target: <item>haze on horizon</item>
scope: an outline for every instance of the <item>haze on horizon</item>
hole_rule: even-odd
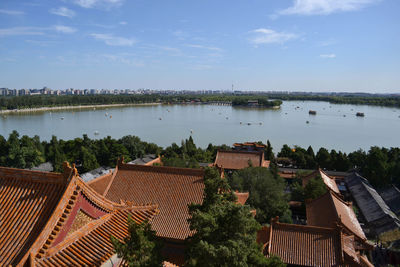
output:
[[[22,1],[2,0],[0,4],[0,87],[17,88],[39,88],[47,86],[53,89],[76,88],[137,88],[189,90],[230,90],[232,82],[237,90],[336,91],[382,93],[400,93],[400,0],[293,0],[271,1],[260,0],[234,1],[120,0],[44,0]]]

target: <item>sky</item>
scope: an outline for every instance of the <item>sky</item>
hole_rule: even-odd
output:
[[[189,0],[0,0],[0,87],[17,88],[41,88],[45,86],[55,89],[80,88],[137,89],[141,88],[175,90],[230,90],[233,84],[235,90],[290,91],[400,93],[400,0]]]

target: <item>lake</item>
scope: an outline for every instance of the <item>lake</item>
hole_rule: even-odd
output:
[[[153,142],[161,146],[167,146],[174,142],[180,144],[181,140],[187,138],[192,135],[196,144],[205,148],[209,143],[231,145],[235,142],[256,141],[265,141],[269,139],[274,148],[274,152],[279,151],[284,143],[291,146],[298,145],[306,148],[311,144],[315,152],[321,147],[349,152],[360,148],[367,150],[372,146],[396,147],[400,146],[400,109],[384,107],[349,105],[337,105],[326,102],[306,101],[285,101],[279,110],[265,109],[251,109],[226,106],[204,105],[156,105],[119,107],[103,109],[89,109],[9,114],[0,116],[0,135],[7,137],[13,130],[17,130],[20,134],[30,136],[39,135],[42,140],[49,140],[53,135],[65,140],[80,137],[85,133],[92,138],[102,138],[109,135],[116,139],[126,135],[135,135],[148,142]],[[364,112],[366,117],[355,117],[357,112]],[[308,114],[309,110],[314,110],[318,113],[312,116]]]

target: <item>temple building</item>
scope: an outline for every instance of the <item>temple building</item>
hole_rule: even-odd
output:
[[[270,161],[264,160],[264,151],[226,151],[218,150],[215,161],[213,165],[223,169],[226,171],[233,171],[249,167],[249,166],[256,167],[264,167],[269,168]]]
[[[257,143],[255,142],[247,142],[243,143],[234,143],[233,145],[233,149],[236,151],[264,151],[266,147],[266,145]]]
[[[307,225],[322,227],[333,228],[339,225],[342,229],[343,234],[349,236],[353,236],[356,243],[356,247],[360,249],[367,250],[372,249],[372,245],[368,243],[367,239],[361,227],[353,210],[352,204],[344,201],[335,193],[329,190],[328,192],[321,196],[311,201],[307,201],[306,205]]]
[[[111,235],[121,240],[128,234],[127,219],[129,215],[137,224],[147,220],[152,221],[154,217],[159,211],[156,205],[150,204],[134,204],[127,202],[113,202],[103,197],[85,183],[79,176],[75,166],[71,167],[65,162],[63,174],[0,167],[0,266],[89,266],[100,265],[115,257],[110,239]]]
[[[385,232],[400,228],[400,221],[394,213],[388,206],[382,198],[366,179],[354,171],[353,173],[346,177],[346,182],[353,199],[359,208],[363,218],[367,225],[367,233],[371,236],[379,235]]]
[[[204,186],[204,170],[200,169],[175,168],[171,167],[150,166],[126,164],[121,159],[114,172],[98,178],[89,182],[88,185],[103,197],[115,202],[152,203],[158,203],[159,214],[151,221],[152,229],[156,231],[156,235],[161,238],[164,242],[163,256],[170,262],[179,265],[184,263],[184,258],[185,240],[194,233],[189,228],[189,212],[188,205],[192,203],[201,204],[203,200]]]
[[[263,245],[263,252],[266,257],[277,256],[281,258],[283,262],[289,266],[360,266],[371,267],[373,266],[365,255],[362,255],[357,247],[353,236],[349,236],[344,234],[341,226],[330,227],[307,226],[281,223],[276,218],[271,220],[271,224],[262,228],[258,233],[257,242]]]

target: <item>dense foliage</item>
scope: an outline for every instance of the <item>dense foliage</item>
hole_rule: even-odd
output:
[[[31,138],[27,136],[23,136],[19,139],[19,134],[14,130],[6,141],[4,137],[0,136],[0,166],[6,166],[20,168],[31,168],[47,161],[53,164],[55,171],[62,172],[62,163],[66,160],[76,164],[78,169],[81,173],[92,170],[100,166],[115,166],[118,158],[122,156],[128,161],[142,156],[149,153],[154,154],[160,153],[161,148],[154,144],[141,141],[137,136],[125,136],[118,140],[114,139],[109,136],[102,139],[90,139],[87,135],[83,135],[83,138],[76,138],[68,141],[58,140],[54,135],[49,142],[45,141],[41,142],[38,136]]]
[[[267,259],[261,252],[261,246],[256,243],[256,234],[260,226],[250,213],[250,207],[239,205],[234,202],[235,198],[230,189],[225,179],[221,179],[217,170],[209,168],[207,168],[204,180],[205,185],[204,198],[203,204],[194,204],[190,205],[189,210],[192,217],[189,221],[191,230],[195,230],[195,233],[189,242],[189,248],[187,252],[187,260],[185,266],[285,266],[280,260],[275,258]]]
[[[366,105],[385,106],[396,107],[400,107],[400,96],[366,96],[344,95],[339,96],[323,95],[317,95],[305,94],[301,95],[297,94],[298,95],[288,94],[267,94],[270,98],[282,100],[305,101],[325,101],[334,104],[347,104]]]
[[[228,179],[230,185],[233,190],[237,190],[241,192],[249,192],[249,198],[246,203],[256,209],[256,218],[259,223],[264,224],[269,223],[272,218],[279,216],[281,222],[291,222],[291,214],[288,203],[288,196],[284,191],[286,186],[285,182],[281,177],[273,175],[270,170],[260,167],[249,167],[236,172],[230,177]]]
[[[12,96],[4,97],[0,97],[0,109],[15,109],[60,106],[88,105],[101,104],[122,104],[151,103],[158,102],[175,104],[195,102],[204,103],[215,101],[226,102],[231,102],[235,105],[247,105],[247,100],[256,100],[265,107],[280,106],[282,100],[325,101],[335,104],[355,104],[400,107],[400,96],[365,96],[343,95],[339,96],[302,94],[304,95],[265,93],[266,94],[247,94],[243,95],[223,94],[200,95],[192,94],[167,95],[153,94],[115,95],[64,95],[60,96],[52,95]]]
[[[162,266],[161,247],[162,246],[159,240],[157,239],[155,231],[151,230],[151,226],[146,220],[140,224],[138,224],[128,216],[128,235],[122,242],[113,236],[111,236],[111,241],[118,256],[124,260],[129,267],[151,267]]]
[[[218,146],[214,146],[210,143],[205,150],[196,146],[191,136],[187,139],[182,141],[181,146],[179,146],[175,143],[168,147],[163,150],[161,154],[163,163],[166,166],[182,167],[191,168],[198,168],[200,163],[207,163],[214,162],[218,149],[228,150],[232,149],[226,145]]]
[[[165,166],[188,167],[198,168],[200,163],[213,163],[218,149],[227,150],[232,149],[227,145],[215,146],[210,143],[206,149],[197,147],[191,137],[183,141],[180,147],[175,143],[164,149],[153,143],[142,142],[139,137],[128,135],[116,140],[109,136],[102,139],[91,139],[85,135],[81,138],[76,138],[72,140],[59,140],[54,135],[50,141],[41,141],[38,136],[31,137],[21,136],[14,130],[7,139],[0,135],[0,166],[23,168],[31,168],[47,161],[53,163],[56,171],[62,171],[62,162],[66,160],[77,165],[78,169],[81,173],[91,170],[99,166],[115,166],[117,159],[122,156],[128,161],[142,156],[146,154],[161,154]],[[380,188],[393,184],[400,186],[400,148],[389,148],[371,147],[369,151],[358,150],[348,154],[320,148],[315,155],[310,145],[307,150],[298,146],[291,148],[285,144],[275,158],[271,147],[268,141],[265,153],[265,158],[282,165],[304,169],[314,169],[318,167],[329,170],[346,171],[355,168],[375,187]]]
[[[284,165],[307,169],[315,169],[316,167],[320,167],[324,169],[340,171],[347,171],[354,168],[361,172],[363,176],[367,178],[374,187],[381,188],[393,184],[400,186],[400,148],[396,147],[393,147],[389,149],[372,146],[368,152],[361,150],[354,151],[348,154],[336,151],[332,149],[330,152],[324,148],[320,148],[316,155],[314,153],[311,147],[306,150],[303,148],[297,146],[292,149],[285,144],[277,155],[278,157],[276,160]]]
[[[49,107],[62,106],[96,105],[113,104],[131,104],[154,103],[176,104],[189,103],[199,103],[220,102],[245,103],[247,105],[247,100],[258,100],[260,105],[265,107],[280,106],[282,102],[278,100],[269,101],[267,96],[257,96],[245,95],[241,96],[231,95],[170,95],[148,94],[138,95],[64,95],[60,96],[52,95],[36,95],[0,97],[0,110],[9,110],[27,108]]]

